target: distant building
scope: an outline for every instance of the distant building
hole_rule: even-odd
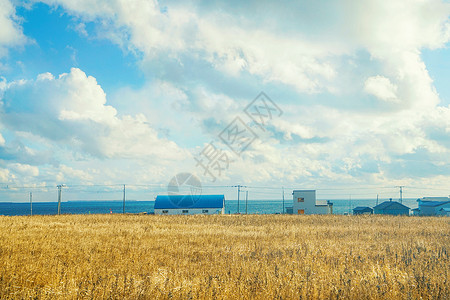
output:
[[[373,214],[373,209],[369,207],[357,207],[353,209],[353,214],[356,215],[369,214]]]
[[[445,196],[443,197],[423,197],[418,199],[417,201],[450,201],[450,198]]]
[[[374,214],[378,214],[397,215],[409,215],[409,212],[410,208],[396,201],[386,201],[378,205],[373,208]]]
[[[438,213],[438,215],[443,216],[450,216],[450,208],[441,208]]]
[[[293,214],[332,214],[333,203],[326,201],[316,202],[316,190],[294,190],[292,194],[293,196]]]
[[[450,198],[448,197],[424,197],[420,199],[417,199],[418,205],[418,211],[419,209],[418,215],[423,216],[431,216],[438,215],[441,209],[444,208],[450,208]]]
[[[154,208],[155,214],[160,215],[185,215],[202,214],[206,215],[217,214],[224,214],[225,208],[225,199],[224,195],[160,195],[156,197]]]

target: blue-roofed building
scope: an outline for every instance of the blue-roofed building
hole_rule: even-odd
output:
[[[397,215],[409,215],[409,212],[410,208],[396,201],[386,201],[378,205],[373,208],[374,214],[378,214]]]
[[[356,215],[369,214],[373,214],[373,209],[369,207],[365,207],[359,206],[353,209],[353,214]]]
[[[431,216],[438,215],[440,214],[440,210],[444,208],[450,208],[450,198],[446,197],[423,197],[422,199],[418,199],[418,205],[419,215],[422,216]]]
[[[420,211],[419,208],[413,208],[415,209],[411,209],[412,215],[415,216],[419,216],[420,215]]]
[[[158,195],[155,201],[154,210],[155,214],[162,215],[174,215],[185,214],[183,215],[202,214],[206,215],[215,214],[224,214],[225,210],[225,199],[224,195]]]
[[[441,208],[438,213],[439,216],[450,216],[450,208]]]

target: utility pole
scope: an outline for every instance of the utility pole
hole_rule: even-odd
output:
[[[246,192],[246,214],[248,214],[248,189]]]
[[[351,194],[349,197],[349,211],[348,213],[350,216],[351,212],[352,198]]]
[[[286,213],[285,212],[285,202],[284,191],[284,187],[282,187],[282,198],[283,202],[282,207],[282,214]]]
[[[231,187],[236,187],[238,188],[237,201],[238,201],[237,206],[237,211],[238,215],[240,212],[240,188],[243,187],[247,187],[245,186],[240,185],[236,185]]]
[[[30,205],[30,215],[31,217],[33,213],[32,204],[32,192],[29,193]]]
[[[402,203],[402,202],[403,196],[402,198],[403,191],[403,187],[406,187],[404,186],[396,186],[399,188],[400,198],[400,203]]]
[[[240,211],[240,205],[239,201],[240,197],[240,187],[242,186],[238,185],[238,193],[237,202],[238,200],[237,207],[237,212],[239,215]]]
[[[125,214],[125,208],[126,192],[126,186],[124,183],[123,188],[123,214]]]
[[[65,185],[57,185],[58,191],[58,215],[60,215],[61,202],[62,194],[62,187]]]
[[[377,194],[376,206],[377,204],[378,206],[379,195]]]

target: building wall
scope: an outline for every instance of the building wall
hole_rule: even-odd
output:
[[[439,216],[450,216],[450,211],[439,210],[438,213]]]
[[[316,205],[316,190],[297,190],[293,192],[293,214],[327,214],[331,213],[331,208],[327,205]]]
[[[435,213],[438,214],[439,214],[439,211],[443,208],[450,208],[450,203],[446,203],[446,204],[441,205],[435,208]]]
[[[431,216],[435,214],[435,207],[427,206],[423,206],[419,204],[420,214],[422,216]]]
[[[439,214],[439,210],[443,208],[450,208],[450,203],[443,204],[438,206],[430,207],[432,206],[422,206],[420,202],[419,203],[420,215],[423,216],[430,216]]]
[[[155,215],[191,215],[200,214],[207,215],[220,214],[224,214],[224,208],[220,209],[221,208],[178,208],[176,209],[155,209]]]
[[[374,214],[379,214],[396,215],[409,215],[409,210],[405,209],[385,209],[381,210],[374,210]]]
[[[356,215],[369,214],[373,214],[373,210],[367,209],[369,210],[364,210],[354,211],[353,214]]]

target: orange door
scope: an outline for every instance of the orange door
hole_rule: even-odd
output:
[[[304,209],[299,209],[298,212],[298,214],[304,214]]]

